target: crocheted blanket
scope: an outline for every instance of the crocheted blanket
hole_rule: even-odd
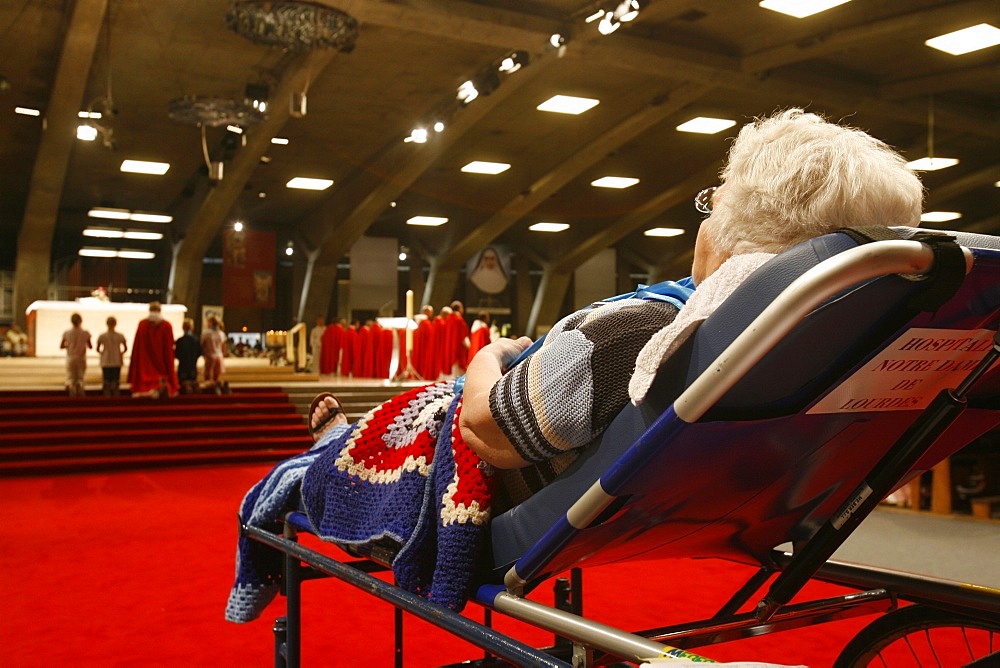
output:
[[[462,440],[458,425],[462,399],[452,380],[411,390],[378,406],[342,434],[304,454],[280,464],[246,495],[239,512],[244,523],[273,529],[298,492],[316,535],[331,542],[362,547],[391,545],[400,548],[391,565],[397,584],[434,602],[461,611],[471,589],[478,553],[490,516],[492,481],[489,470]],[[257,617],[278,592],[281,573],[279,553],[244,537],[239,540],[236,579],[226,610],[226,620],[244,623]]]

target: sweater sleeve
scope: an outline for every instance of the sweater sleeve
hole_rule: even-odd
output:
[[[524,460],[537,462],[549,459],[563,452],[586,445],[605,429],[628,401],[628,384],[639,352],[652,335],[674,320],[679,309],[667,302],[628,299],[606,304],[595,309],[577,312],[560,322],[546,338],[545,345],[529,358],[501,378],[490,392],[490,409],[493,417]]]

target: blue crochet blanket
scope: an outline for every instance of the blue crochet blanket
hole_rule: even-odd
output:
[[[462,400],[451,381],[416,388],[377,407],[352,426],[333,430],[310,451],[279,464],[245,496],[240,509],[241,522],[274,530],[283,514],[301,502],[316,534],[322,539],[344,545],[364,546],[392,544],[400,549],[391,565],[397,584],[432,601],[459,611],[464,606],[471,587],[477,556],[490,516],[492,485],[489,471],[462,440],[457,426]],[[226,609],[226,620],[243,623],[255,619],[279,592],[282,556],[277,551],[242,536],[238,543],[236,579]]]

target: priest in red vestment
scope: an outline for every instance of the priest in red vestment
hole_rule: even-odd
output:
[[[320,374],[337,374],[340,367],[340,358],[343,339],[345,329],[343,318],[336,323],[328,326],[327,326],[323,333],[321,349],[320,370]]]
[[[464,315],[464,307],[462,302],[456,300],[451,303],[452,312],[445,323],[447,346],[445,352],[445,358],[443,368],[445,374],[458,376],[465,373],[468,362],[469,328]]]
[[[414,333],[413,350],[413,366],[423,380],[434,381],[437,377],[437,373],[433,366],[435,344],[434,327],[433,329],[434,309],[429,305],[425,305],[422,309],[422,313],[416,316],[417,328]]]
[[[162,319],[160,302],[150,302],[149,307],[149,316],[138,324],[132,349],[128,374],[132,396],[175,396],[178,391],[178,381],[174,364],[174,336],[170,322]]]

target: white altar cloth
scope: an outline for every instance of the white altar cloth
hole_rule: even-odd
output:
[[[129,349],[125,359],[129,359],[139,321],[149,316],[148,303],[108,302],[90,298],[79,301],[34,301],[26,310],[28,325],[29,346],[37,357],[64,357],[66,352],[59,347],[63,332],[71,327],[70,317],[75,311],[83,317],[82,327],[90,332],[93,349],[88,352],[88,359],[99,360],[96,350],[97,337],[107,330],[106,319],[113,315],[117,321],[116,330],[125,336]],[[162,304],[161,309],[162,317],[171,323],[175,338],[181,336],[183,320],[187,311],[186,306],[175,304]]]

